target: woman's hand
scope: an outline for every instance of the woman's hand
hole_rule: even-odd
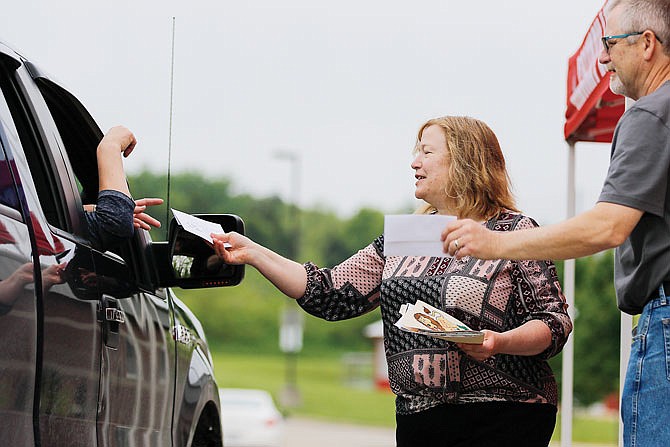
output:
[[[501,352],[502,336],[500,333],[488,330],[481,330],[484,334],[484,340],[482,344],[473,344],[457,343],[457,346],[468,355],[478,361],[482,361],[496,354]]]
[[[255,268],[281,291],[288,296],[296,299],[301,297],[305,294],[307,279],[306,271],[303,265],[286,258],[268,249],[246,237],[236,232],[231,232],[220,234],[211,234],[213,241],[213,246],[217,255],[227,264],[237,265],[242,264],[248,264]]]
[[[518,327],[502,333],[486,330],[481,330],[484,334],[484,340],[481,345],[471,344],[457,344],[460,349],[468,355],[477,360],[482,361],[496,354],[503,354],[529,356],[537,355],[549,348],[552,342],[552,335],[550,330],[546,323],[540,320],[530,320]]]
[[[251,263],[252,254],[251,249],[255,244],[248,238],[236,232],[228,232],[230,233],[216,234],[212,233],[213,244],[216,254],[227,264],[235,265]]]

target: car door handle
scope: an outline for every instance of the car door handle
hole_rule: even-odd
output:
[[[120,309],[111,308],[107,308],[105,309],[106,317],[106,321],[108,322],[125,323],[125,313]]]
[[[101,315],[103,335],[104,342],[107,347],[116,350],[119,346],[119,324],[125,324],[125,312],[121,309],[117,300],[103,293],[101,301]]]

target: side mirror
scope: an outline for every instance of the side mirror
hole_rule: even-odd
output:
[[[225,264],[216,254],[213,248],[205,240],[183,229],[173,217],[169,226],[169,241],[165,243],[152,243],[152,250],[159,266],[158,273],[160,286],[177,286],[185,289],[230,286],[238,285],[244,277],[244,265],[233,265]],[[220,224],[225,232],[234,231],[244,235],[244,224],[241,218],[235,215],[227,214],[193,214],[195,216],[208,221]]]

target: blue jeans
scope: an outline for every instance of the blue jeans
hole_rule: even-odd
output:
[[[670,445],[670,424],[667,419],[670,414],[670,296],[666,296],[662,286],[659,291],[659,296],[645,305],[637,326],[637,332],[633,337],[630,359],[627,368],[621,404],[621,415],[624,426],[624,447],[665,447]]]

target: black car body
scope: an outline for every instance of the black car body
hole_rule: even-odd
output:
[[[82,202],[94,203],[98,182],[95,149],[103,133],[79,101],[23,57],[0,42],[0,446],[218,446],[222,444],[218,394],[210,355],[200,323],[168,286],[194,287],[232,285],[241,280],[242,272],[234,269],[204,280],[173,275],[174,247],[181,231],[172,226],[168,242],[153,243],[146,231],[136,231],[134,238],[115,251],[99,252],[84,239]],[[240,219],[218,216],[241,231]],[[179,260],[191,259],[180,253]]]

